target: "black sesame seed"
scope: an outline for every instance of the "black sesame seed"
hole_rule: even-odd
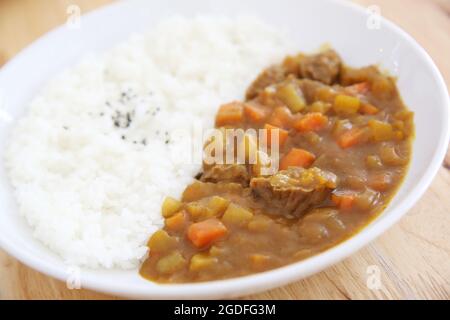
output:
[[[125,114],[123,114],[118,111],[116,111],[112,118],[114,125],[119,128],[128,128],[130,125],[132,121],[132,116],[129,112]]]

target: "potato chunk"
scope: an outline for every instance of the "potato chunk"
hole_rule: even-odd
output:
[[[169,251],[175,247],[177,243],[176,239],[170,236],[166,231],[162,230],[158,230],[153,234],[149,240],[147,245],[149,248],[151,252],[165,252]]]
[[[189,270],[192,271],[199,271],[210,268],[211,267],[215,265],[218,261],[218,259],[207,254],[203,253],[200,253],[195,255],[191,258]]]
[[[209,208],[204,205],[199,203],[194,202],[192,203],[187,204],[186,209],[194,220],[197,221],[206,219],[211,217],[215,215],[213,213]]]
[[[250,260],[253,268],[257,269],[261,269],[265,268],[269,264],[272,259],[270,256],[261,254],[253,254],[251,255],[250,256]]]
[[[342,95],[337,95],[334,101],[334,107],[333,105],[334,110],[337,114],[344,115],[349,115],[357,113],[360,107],[360,100],[357,98],[352,96]]]
[[[226,223],[242,226],[246,225],[253,217],[253,213],[239,206],[234,204],[230,204],[228,208],[225,212],[222,218],[222,221]]]
[[[165,256],[158,261],[156,265],[156,269],[159,273],[164,274],[171,274],[183,268],[186,264],[186,259],[182,256],[180,252],[176,251],[174,251],[174,252],[166,256]]]
[[[368,124],[372,132],[373,139],[377,142],[388,141],[393,139],[393,129],[391,124],[384,122],[376,120],[369,120]]]
[[[223,214],[227,208],[229,204],[229,200],[226,199],[219,196],[213,196],[209,201],[208,203],[208,207],[211,211],[214,216],[219,216]]]
[[[183,210],[170,217],[165,220],[165,226],[168,230],[173,231],[178,231],[182,230],[187,221],[186,212]]]
[[[277,91],[277,96],[294,114],[304,109],[306,105],[305,100],[302,93],[292,84],[288,84],[280,87]]]
[[[309,112],[318,112],[324,114],[326,114],[331,108],[332,107],[330,103],[325,102],[321,101],[315,101],[314,103],[309,106]]]
[[[167,218],[178,212],[182,205],[183,204],[179,201],[171,197],[166,197],[162,205],[162,216],[165,218]]]

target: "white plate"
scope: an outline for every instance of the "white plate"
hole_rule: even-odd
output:
[[[375,221],[354,237],[338,246],[310,259],[268,272],[231,280],[181,285],[158,285],[140,278],[137,271],[103,271],[81,270],[81,282],[83,287],[122,296],[141,298],[217,298],[234,297],[284,285],[317,272],[341,260],[362,247],[386,230],[411,208],[429,186],[443,159],[449,138],[449,99],[442,76],[426,52],[408,35],[390,22],[381,19],[380,29],[376,29],[377,18],[368,14],[364,9],[342,1],[254,0],[230,0],[224,1],[180,0],[158,1],[133,0],[116,3],[82,17],[80,29],[70,29],[64,26],[44,36],[18,55],[0,70],[0,89],[5,95],[6,103],[3,110],[15,120],[23,114],[28,103],[46,81],[64,68],[74,64],[80,57],[88,52],[104,50],[125,39],[133,32],[143,32],[160,20],[175,13],[190,16],[200,13],[205,14],[235,15],[239,13],[251,13],[274,25],[289,28],[300,51],[316,50],[322,43],[329,43],[339,52],[346,63],[356,66],[378,63],[398,77],[398,85],[405,102],[415,112],[416,136],[411,167],[401,189],[386,211]],[[69,271],[61,260],[32,238],[28,227],[19,216],[3,166],[0,169],[0,243],[1,247],[27,265],[46,274],[66,281]],[[4,111],[0,116],[0,153],[2,157],[13,122],[8,122]]]

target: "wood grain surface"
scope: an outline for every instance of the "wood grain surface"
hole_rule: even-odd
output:
[[[447,157],[447,164],[443,165],[429,190],[411,211],[396,225],[371,244],[349,258],[325,271],[290,285],[246,298],[251,299],[450,299],[450,157]],[[29,43],[52,28],[65,22],[67,18],[67,7],[72,4],[78,5],[83,13],[111,2],[110,0],[0,0],[0,65],[12,57]],[[363,6],[376,5],[380,8],[382,15],[394,21],[412,35],[430,54],[442,72],[448,87],[450,79],[450,0],[357,0]],[[0,250],[0,299],[115,299],[112,297],[86,290],[68,290],[65,284],[30,269]],[[380,282],[372,282],[379,273]]]

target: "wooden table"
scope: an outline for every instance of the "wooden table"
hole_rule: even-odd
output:
[[[321,273],[285,287],[260,294],[246,297],[250,299],[399,299],[431,298],[436,299],[450,299],[450,169],[450,158],[446,169],[443,165],[431,187],[414,208],[396,225],[378,239],[353,256]],[[54,26],[64,23],[67,17],[66,10],[70,4],[77,4],[85,12],[112,1],[110,0],[0,0],[0,65],[15,55],[18,51]],[[396,22],[416,38],[431,55],[445,77],[447,84],[450,84],[450,2],[446,0],[358,0],[362,5],[377,5],[381,10],[381,14]],[[0,299],[109,299],[113,297],[85,290],[68,290],[64,284],[28,268],[0,250]],[[373,290],[370,273],[380,271],[381,287]]]

